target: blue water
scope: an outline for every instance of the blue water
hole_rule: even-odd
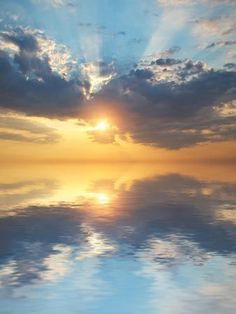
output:
[[[60,182],[55,182],[48,179],[15,181],[0,183],[0,313],[5,314],[133,314],[183,314],[214,313],[235,314],[236,308],[236,183],[231,180],[203,179],[177,173],[170,173],[135,180],[128,186],[121,184],[115,187],[115,182],[111,180],[92,181],[88,192],[73,191],[74,195],[79,194],[72,200],[65,192],[65,197],[55,194],[60,188]]]

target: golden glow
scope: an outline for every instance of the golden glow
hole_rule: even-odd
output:
[[[87,203],[97,209],[99,214],[104,207],[104,213],[115,215],[109,211],[115,201],[116,203],[120,195],[123,191],[130,191],[135,182],[149,178],[166,175],[170,173],[180,173],[184,175],[195,177],[199,180],[211,180],[223,182],[236,182],[236,176],[235,165],[218,164],[214,166],[209,164],[187,164],[183,163],[179,164],[169,163],[165,164],[153,163],[114,163],[116,164],[102,163],[58,164],[53,166],[50,164],[29,164],[13,163],[9,164],[5,164],[1,171],[1,177],[2,193],[0,197],[6,195],[11,196],[11,203],[8,204],[7,209],[35,205],[47,205],[64,203],[77,204]],[[207,186],[202,192],[203,195],[209,195],[213,192]]]
[[[234,208],[219,208],[217,212],[216,213],[216,219],[222,221],[227,221],[231,222],[231,223],[236,225],[236,214]]]
[[[98,193],[97,196],[97,202],[102,205],[104,204],[104,205],[109,203],[110,199],[107,193]]]
[[[116,204],[120,204],[122,209],[123,193],[127,193],[132,190],[136,182],[173,173],[190,176],[202,181],[232,182],[236,183],[236,176],[235,165],[216,165],[202,164],[198,165],[194,164],[166,164],[144,163],[140,164],[134,163],[118,163],[112,164],[104,163],[58,164],[53,166],[50,164],[27,164],[27,166],[11,163],[4,166],[2,170],[0,183],[2,187],[2,195],[0,192],[0,207],[5,209],[0,211],[0,217],[17,215],[17,209],[32,206],[58,206],[58,204],[68,204],[75,210],[79,210],[85,212],[88,217],[107,219],[114,219],[125,213],[121,210],[117,210]],[[235,221],[235,215],[221,211],[218,218],[223,220],[230,219]],[[215,191],[211,191],[211,186],[207,186],[201,192],[203,196],[208,196]],[[6,195],[11,198],[6,203]]]
[[[105,120],[100,121],[96,126],[95,129],[99,131],[106,131],[109,127],[109,125],[107,121]]]
[[[7,128],[3,125],[0,129],[0,131],[10,135],[8,140],[7,138],[0,140],[0,152],[1,150],[0,162],[10,161],[19,162],[51,162],[62,163],[87,161],[92,162],[121,162],[134,162],[151,162],[201,161],[205,161],[214,159],[214,161],[224,161],[229,158],[233,159],[236,154],[236,141],[208,143],[178,150],[172,150],[135,143],[131,137],[120,134],[118,125],[122,125],[121,121],[118,122],[118,115],[113,112],[110,112],[104,108],[103,112],[98,112],[93,116],[89,122],[76,119],[59,120],[40,117],[31,117],[18,113],[0,112],[0,117],[4,122],[11,118],[11,122]],[[209,133],[210,131],[206,129],[204,133]]]

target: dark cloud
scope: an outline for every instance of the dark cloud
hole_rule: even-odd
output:
[[[159,117],[173,118],[178,117],[191,117],[204,108],[210,108],[222,102],[233,100],[236,96],[235,85],[236,73],[228,71],[203,71],[201,63],[196,65],[191,62],[187,62],[182,69],[178,72],[180,76],[185,78],[185,82],[172,82],[149,80],[156,74],[150,70],[140,70],[132,71],[127,75],[113,79],[110,83],[105,86],[98,96],[108,97],[112,97],[125,104],[128,104],[126,108],[131,108],[138,113],[139,109],[144,117],[149,115]],[[187,79],[192,73],[199,74],[198,77],[188,80]]]
[[[81,22],[77,24],[81,27],[90,27],[94,24],[91,23],[89,23],[87,22],[88,23],[85,22]]]
[[[130,76],[132,76],[142,80],[142,79],[146,80],[144,79],[150,79],[154,76],[153,72],[148,69],[136,69],[138,70],[133,70],[130,72]]]
[[[126,32],[124,31],[120,31],[116,34],[119,35],[125,36],[126,34]]]
[[[39,49],[36,38],[32,35],[27,35],[23,36],[21,31],[17,31],[12,35],[4,35],[4,38],[13,43],[19,47],[19,53],[16,53],[12,59],[5,51],[0,51],[0,107],[21,111],[31,115],[50,116],[69,116],[76,115],[78,108],[85,98],[85,94],[89,87],[88,81],[81,82],[79,79],[66,80],[57,73],[53,72],[49,63],[49,57],[39,57],[36,53]]]
[[[77,8],[79,7],[78,3],[74,2],[67,2],[66,6],[70,8],[74,8],[72,9]]]
[[[104,77],[106,76],[113,75],[116,73],[116,68],[114,63],[113,62],[109,63],[102,61],[98,62],[94,65],[98,66],[100,75]]]
[[[228,63],[224,64],[224,67],[228,69],[232,69],[236,68],[236,64],[234,63]]]
[[[205,65],[204,63],[200,61],[194,62],[192,60],[188,60],[183,63],[183,67],[179,69],[178,73],[177,73],[180,78],[185,79],[193,75],[200,75],[200,74],[205,72]]]
[[[218,47],[224,47],[234,45],[236,44],[236,41],[234,40],[229,40],[225,41],[220,41],[214,42],[208,45],[206,48],[207,49]]]
[[[15,33],[11,34],[3,33],[1,35],[5,40],[14,44],[19,47],[20,50],[23,51],[34,52],[38,50],[38,46],[37,41],[32,35],[26,34],[19,28],[17,28]]]
[[[140,44],[144,42],[145,40],[146,42],[146,38],[132,38],[129,42],[129,43],[134,44]]]
[[[174,46],[161,52],[161,55],[164,59],[164,57],[168,57],[172,56],[177,53],[181,50],[181,47],[177,46]]]
[[[16,31],[10,34],[4,34],[4,39],[18,46],[19,50],[12,57],[5,52],[0,52],[0,107],[20,111],[27,114],[51,117],[77,117],[87,119],[87,112],[104,112],[113,112],[119,119],[118,127],[120,136],[129,133],[135,142],[174,149],[211,141],[221,141],[235,138],[235,117],[221,115],[224,104],[234,101],[236,97],[236,73],[232,65],[228,65],[220,70],[209,69],[203,62],[186,59],[160,58],[137,66],[127,74],[117,76],[116,63],[101,61],[92,64],[83,64],[85,73],[91,71],[90,67],[95,66],[100,76],[111,80],[105,83],[98,92],[90,96],[90,101],[87,97],[90,91],[89,84],[86,80],[76,78],[67,80],[51,69],[49,56],[39,56],[38,52],[40,48],[36,38],[32,35],[22,33],[22,31]],[[115,135],[106,138],[105,142],[114,141]],[[104,137],[97,137],[93,139],[104,142]],[[4,133],[2,138],[13,137],[11,135]],[[77,73],[77,77],[82,77],[81,73]],[[225,42],[225,44],[232,44],[232,42]]]
[[[182,63],[182,61],[181,60],[177,60],[172,58],[160,58],[154,61],[152,61],[151,65],[155,65],[154,64],[161,66],[170,66]]]
[[[130,133],[133,139],[140,143],[170,148],[174,149],[209,141],[220,141],[235,138],[236,134],[235,117],[223,117],[217,112],[216,108],[221,108],[223,104],[232,101],[236,98],[236,90],[235,86],[236,78],[236,72],[230,71],[206,69],[203,63],[188,60],[182,63],[180,68],[178,65],[174,73],[178,80],[167,81],[158,77],[161,72],[155,73],[155,69],[151,68],[133,71],[126,75],[114,79],[107,84],[100,92],[97,96],[97,98],[113,100],[120,104],[117,107],[117,114],[121,115],[120,131],[126,133]],[[157,62],[161,64],[165,63],[172,64],[179,63],[179,61],[165,61]],[[151,65],[157,65],[156,62]]]

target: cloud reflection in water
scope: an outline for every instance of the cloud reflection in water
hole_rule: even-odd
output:
[[[131,184],[119,184],[113,179],[90,179],[86,189],[76,190],[75,195],[67,199],[56,201],[61,182],[46,179],[42,181],[35,180],[1,184],[0,255],[0,295],[3,311],[13,313],[77,313],[78,309],[83,313],[109,313],[112,307],[115,313],[184,313],[206,311],[217,313],[233,313],[236,305],[235,299],[236,227],[236,182],[212,179],[204,180],[178,172],[171,174],[167,173],[133,180]],[[36,185],[45,186],[46,194],[43,189],[35,188]],[[69,195],[65,190],[63,195]]]

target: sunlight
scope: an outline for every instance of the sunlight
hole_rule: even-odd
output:
[[[0,267],[0,314],[74,314],[78,312],[84,314],[176,314],[199,313],[236,314],[236,236],[236,18],[236,0],[0,0]]]
[[[109,125],[107,121],[105,120],[103,120],[99,122],[95,127],[96,130],[102,131],[106,131],[109,127]]]
[[[99,204],[104,205],[108,203],[109,203],[110,199],[109,196],[105,193],[99,193],[96,195],[96,199]]]
[[[110,241],[101,234],[97,232],[89,225],[85,223],[81,225],[86,234],[88,234],[86,245],[83,246],[76,259],[78,260],[82,260],[88,258],[92,258],[97,257],[101,255],[108,254],[116,251],[117,248],[111,243],[108,242]]]

